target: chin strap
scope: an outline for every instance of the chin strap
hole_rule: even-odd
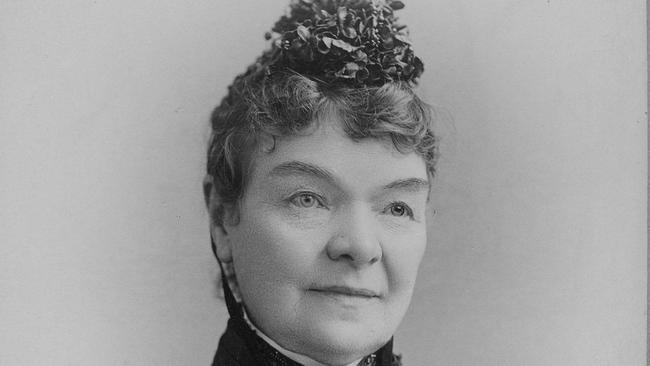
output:
[[[216,245],[212,236],[211,237],[211,247],[220,268],[221,273],[221,277],[222,287],[227,307],[230,317],[235,317],[243,319],[243,310],[241,305],[236,301],[228,283],[223,266],[222,262],[217,255]]]

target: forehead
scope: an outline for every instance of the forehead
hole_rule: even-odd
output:
[[[338,123],[320,123],[311,131],[304,135],[277,138],[275,142],[263,141],[251,157],[253,162],[249,177],[249,184],[265,182],[285,176],[296,175],[301,172],[316,178],[332,177],[338,184],[349,187],[370,187],[384,186],[398,180],[413,179],[428,183],[426,164],[422,157],[413,152],[405,153],[398,151],[390,141],[371,138],[354,140],[347,136]],[[307,168],[301,170],[300,165]],[[320,175],[318,170],[324,173]]]

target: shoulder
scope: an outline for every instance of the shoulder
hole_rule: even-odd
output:
[[[221,337],[219,343],[213,362],[212,366],[253,366],[257,364],[253,358],[251,350],[247,346],[244,340],[235,330],[231,319],[228,323],[227,329]]]

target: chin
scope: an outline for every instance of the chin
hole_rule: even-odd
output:
[[[366,325],[362,325],[350,322],[342,321],[316,322],[307,331],[309,336],[303,339],[308,344],[304,344],[305,349],[310,349],[312,354],[309,356],[321,362],[334,365],[344,365],[363,357],[375,351],[380,348],[390,340],[395,329],[386,329],[386,324],[379,320],[374,324]]]

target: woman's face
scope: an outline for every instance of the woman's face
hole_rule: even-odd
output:
[[[274,150],[270,153],[263,147],[252,157],[254,162],[247,187],[239,208],[239,222],[226,228],[219,245],[222,260],[232,260],[243,301],[251,321],[268,336],[285,348],[323,362],[334,364],[350,362],[376,350],[389,340],[400,322],[409,304],[417,272],[426,244],[426,206],[429,184],[424,160],[414,153],[404,154],[397,151],[390,142],[368,139],[355,142],[345,135],[336,121],[323,121],[313,134],[278,139]]]

